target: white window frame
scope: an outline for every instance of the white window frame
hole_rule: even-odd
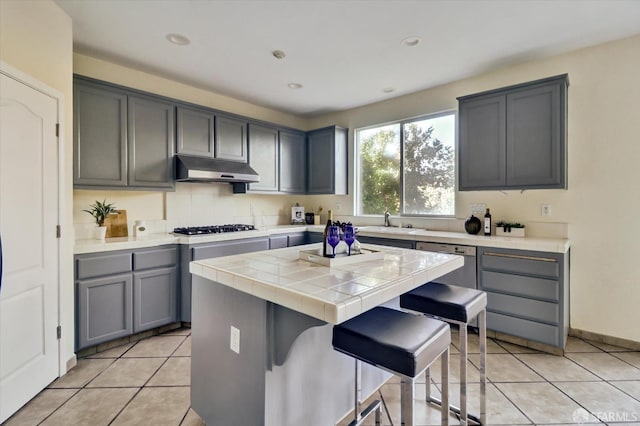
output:
[[[458,111],[454,109],[428,114],[418,116],[410,118],[382,123],[356,128],[354,132],[354,212],[355,216],[366,217],[382,217],[385,213],[375,214],[363,214],[361,210],[362,193],[360,183],[360,141],[359,137],[360,131],[397,124],[400,125],[400,165],[401,169],[400,178],[400,210],[399,217],[438,218],[455,218],[457,206],[455,194],[457,193],[458,169]],[[444,215],[422,214],[408,214],[404,212],[404,151],[405,145],[403,126],[413,122],[437,118],[449,115],[453,115],[454,119],[454,184],[453,188],[454,192],[454,210],[452,214]]]

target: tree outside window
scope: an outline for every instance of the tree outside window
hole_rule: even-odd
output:
[[[455,214],[455,117],[454,112],[440,115],[420,118],[357,131],[356,136],[357,143],[359,179],[358,213],[366,215],[380,215],[386,210],[395,215],[414,215],[451,216]]]

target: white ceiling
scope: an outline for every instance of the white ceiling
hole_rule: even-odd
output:
[[[73,19],[74,47],[75,51],[178,80],[182,82],[275,109],[308,116],[355,107],[424,89],[502,67],[640,33],[640,0],[595,1],[571,0],[425,0],[421,1],[309,0],[288,1],[154,0],[55,0]],[[165,39],[168,33],[178,33],[191,39],[188,46],[176,46]],[[423,41],[416,47],[405,47],[400,42],[408,36],[418,36]],[[277,61],[271,54],[276,48],[286,51],[286,58]],[[303,88],[293,91],[287,85],[292,82],[303,84]],[[384,93],[383,88],[394,88],[393,93]]]

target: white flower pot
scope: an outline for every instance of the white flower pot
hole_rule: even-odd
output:
[[[98,240],[105,240],[107,228],[106,226],[100,226],[95,228],[94,229],[94,238]]]

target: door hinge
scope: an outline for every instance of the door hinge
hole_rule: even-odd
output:
[[[56,238],[61,238],[61,227],[60,225],[56,225]]]
[[[58,325],[56,330],[57,334],[57,339],[60,340],[62,336],[62,330],[60,325]]]
[[[55,133],[56,131],[56,137],[59,137],[60,124],[58,123],[56,123],[56,128]]]

